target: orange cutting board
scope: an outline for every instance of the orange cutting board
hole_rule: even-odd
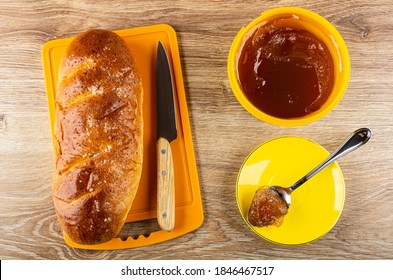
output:
[[[108,242],[97,245],[81,245],[73,242],[64,234],[64,239],[69,246],[76,248],[99,250],[107,250],[133,248],[157,243],[172,239],[190,232],[198,228],[202,223],[204,218],[198,177],[188,113],[176,33],[171,26],[164,24],[114,31],[124,39],[131,52],[142,75],[142,80],[144,91],[143,109],[144,119],[144,153],[142,177],[134,202],[127,218],[127,222],[156,219],[157,194],[156,171],[156,116],[155,85],[155,74],[156,56],[158,41],[162,42],[166,49],[172,68],[175,92],[175,106],[177,122],[178,136],[171,144],[173,155],[175,178],[175,228],[172,232],[159,231],[153,232],[149,235],[141,235],[137,238],[131,237],[124,241],[119,238],[115,238]],[[58,70],[61,59],[73,37],[49,41],[43,46],[42,55],[52,135],[52,140],[54,137],[53,133],[55,117],[55,98],[58,80]]]

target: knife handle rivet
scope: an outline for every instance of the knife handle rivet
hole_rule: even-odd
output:
[[[164,149],[162,149],[161,152],[161,154],[166,154],[166,150]]]
[[[166,171],[164,170],[161,172],[162,176],[166,176]]]

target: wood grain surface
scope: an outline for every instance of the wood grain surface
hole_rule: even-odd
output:
[[[0,5],[0,231],[0,259],[393,259],[393,92],[393,4],[392,0],[322,1],[209,1],[191,0],[169,1],[77,1],[1,0]],[[72,36],[91,28],[115,30],[150,25],[167,22],[177,31],[187,100],[205,216],[202,226],[193,232],[170,241],[146,247],[117,251],[87,251],[70,248],[64,242],[50,196],[52,175],[54,164],[41,55],[41,47],[49,40]],[[317,12],[334,24],[346,41],[351,57],[351,78],[345,97],[330,114],[313,124],[294,128],[278,127],[261,122],[247,113],[234,97],[227,78],[227,56],[231,42],[239,30],[262,12],[270,8],[291,5],[300,6]],[[238,170],[247,155],[262,142],[279,136],[294,135],[311,139],[331,151],[351,132],[360,127],[369,127],[373,132],[373,139],[359,150],[339,160],[346,184],[346,199],[343,213],[334,228],[320,239],[308,245],[291,247],[274,245],[258,237],[245,225],[238,211],[235,195],[235,184]]]

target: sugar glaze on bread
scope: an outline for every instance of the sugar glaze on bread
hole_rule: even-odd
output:
[[[130,52],[122,38],[113,32],[104,30],[90,30],[76,37],[68,48],[59,69],[59,82],[56,98],[55,147],[55,168],[52,192],[52,196],[58,219],[64,231],[71,240],[77,243],[89,245],[102,243],[110,240],[118,234],[124,223],[135,196],[141,176],[143,152],[143,129],[142,108],[143,90],[140,75]]]

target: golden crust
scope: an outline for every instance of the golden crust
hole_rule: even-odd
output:
[[[56,98],[55,149],[56,166],[53,183],[52,196],[58,218],[64,231],[70,239],[79,244],[96,244],[108,241],[117,235],[124,223],[135,196],[141,175],[143,152],[143,130],[142,107],[143,92],[140,75],[133,59],[123,40],[115,33],[103,30],[90,30],[80,35],[73,40],[66,52],[59,70],[59,84]]]

